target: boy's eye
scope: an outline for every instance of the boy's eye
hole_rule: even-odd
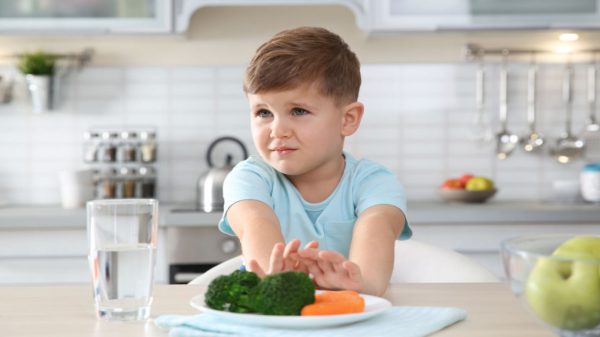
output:
[[[264,118],[270,117],[273,114],[270,111],[262,109],[262,110],[257,111],[256,114],[257,117]]]
[[[298,116],[304,115],[308,114],[308,111],[304,109],[300,108],[293,108],[292,110],[292,114]]]

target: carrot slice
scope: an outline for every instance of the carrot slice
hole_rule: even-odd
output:
[[[338,291],[324,291],[319,293],[315,295],[315,303],[321,302],[334,301],[338,301],[344,299],[350,299],[360,297],[359,293],[355,291],[349,290],[342,290]]]
[[[355,291],[328,291],[320,293],[315,296],[315,303],[304,306],[301,311],[301,315],[305,316],[318,315],[333,315],[355,313],[359,313],[364,311],[365,305],[364,299]]]

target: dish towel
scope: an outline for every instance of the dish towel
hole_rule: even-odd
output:
[[[289,329],[262,327],[236,324],[210,314],[202,314],[190,316],[168,315],[159,316],[155,320],[155,324],[162,328],[170,329],[169,336],[174,337],[201,337],[205,336],[222,337],[244,336],[259,337],[269,337],[273,336],[284,337],[292,336],[313,337],[343,337],[362,336],[385,337],[389,336],[400,337],[424,337],[466,318],[466,311],[460,308],[444,307],[409,307],[401,306],[388,308],[381,314],[375,317],[355,323],[324,328],[306,329]]]

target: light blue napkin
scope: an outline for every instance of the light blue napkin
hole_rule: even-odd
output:
[[[238,336],[267,337],[275,336],[282,337],[294,336],[311,337],[336,337],[369,336],[420,337],[429,335],[434,332],[442,329],[466,318],[466,313],[463,309],[448,307],[391,307],[379,315],[370,319],[350,324],[325,328],[305,329],[287,329],[262,327],[236,324],[210,314],[202,314],[190,316],[164,315],[156,318],[155,323],[158,327],[170,329],[169,336],[174,337],[192,337],[209,336],[218,337],[225,336],[229,337]]]

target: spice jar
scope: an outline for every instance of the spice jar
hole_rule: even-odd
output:
[[[113,169],[106,169],[98,173],[98,183],[96,187],[96,192],[97,198],[102,199],[116,198],[116,171]]]
[[[141,166],[138,171],[138,178],[137,182],[136,195],[141,198],[155,198],[156,175],[154,169],[146,166]]]
[[[117,160],[124,163],[136,161],[137,155],[137,146],[136,144],[137,136],[136,132],[124,131],[120,135],[120,142],[117,148]]]
[[[118,137],[118,133],[105,131],[101,133],[101,142],[98,147],[98,161],[105,162],[116,162],[116,141]]]
[[[118,190],[118,197],[123,198],[134,198],[135,196],[136,183],[135,174],[135,168],[122,167],[119,169]]]
[[[99,141],[100,141],[100,136],[97,132],[89,131],[84,132],[84,143],[83,154],[84,162],[91,163],[97,161]]]
[[[140,152],[140,158],[142,162],[147,163],[151,163],[156,161],[156,133],[153,131],[143,131],[139,133],[141,143],[139,148]]]

